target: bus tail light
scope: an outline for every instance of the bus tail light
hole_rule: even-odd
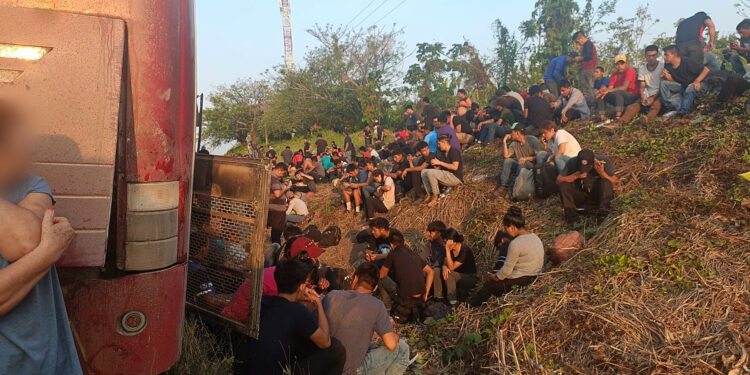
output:
[[[118,262],[119,268],[128,271],[147,271],[167,267],[177,262],[178,250],[178,212],[180,191],[179,180],[168,182],[138,183],[129,183],[127,190],[127,225],[124,258]]]

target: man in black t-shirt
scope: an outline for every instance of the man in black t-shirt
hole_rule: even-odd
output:
[[[432,105],[429,97],[424,97],[422,100],[422,115],[424,123],[432,123],[434,118],[438,117],[438,111],[435,106]]]
[[[454,187],[462,184],[462,176],[463,163],[460,151],[450,145],[451,134],[443,134],[438,137],[438,153],[437,158],[431,160],[432,169],[428,169],[422,170],[421,175],[422,180],[426,193],[425,202],[429,202],[429,206],[433,206],[437,203],[440,192],[439,186]]]
[[[557,179],[565,215],[565,220],[572,224],[578,219],[578,209],[581,208],[602,218],[606,217],[609,213],[612,199],[614,198],[614,187],[619,181],[615,174],[614,165],[608,157],[601,155],[595,155],[590,149],[582,149],[577,156],[568,160],[563,171]]]
[[[665,106],[672,109],[663,116],[665,117],[680,116],[686,114],[689,110],[696,96],[707,91],[706,85],[701,84],[710,70],[694,60],[681,58],[679,48],[675,45],[671,45],[664,48],[664,59],[665,67],[662,73],[662,79],[660,87],[661,98]]]
[[[422,141],[416,144],[417,155],[407,155],[408,167],[401,171],[402,177],[410,182],[411,189],[407,195],[414,199],[424,198],[426,193],[422,182],[421,175],[421,171],[431,168],[431,160],[437,157],[435,154],[430,152],[429,146],[426,142]]]
[[[705,12],[698,12],[692,16],[681,21],[678,26],[676,31],[675,42],[679,49],[680,57],[686,60],[691,60],[700,65],[704,65],[704,52],[709,52],[713,49],[716,36],[715,26],[712,20]],[[706,27],[709,27],[709,39],[704,48],[703,41],[703,35]]]
[[[554,120],[554,112],[548,102],[543,98],[541,89],[537,86],[532,86],[529,90],[529,97],[525,101],[525,117],[527,121],[527,125],[533,128],[526,132],[535,135],[539,135],[541,131],[540,130],[546,122]]]
[[[317,155],[321,155],[324,154],[328,145],[327,141],[323,139],[321,134],[317,134],[317,139],[315,143],[317,151]]]
[[[396,295],[390,295],[396,303],[391,312],[395,320],[401,323],[411,321],[415,316],[414,312],[422,302],[427,300],[433,281],[434,271],[413,251],[405,246],[404,236],[399,233],[391,233],[389,240],[393,250],[388,255],[380,271],[380,279],[386,278],[390,272],[397,286]]]
[[[416,131],[417,129],[417,117],[415,113],[414,114],[413,106],[411,105],[407,105],[405,109],[404,117],[404,121],[406,129],[410,131]]]
[[[311,147],[310,143],[306,137],[302,140],[304,141],[303,152],[303,156],[305,156],[309,154],[310,148]]]
[[[339,341],[331,337],[327,318],[322,305],[320,296],[305,284],[312,269],[309,264],[296,260],[287,260],[278,264],[274,272],[274,278],[278,291],[278,296],[263,296],[261,304],[260,329],[258,339],[242,337],[235,349],[235,374],[267,374],[280,375],[284,373],[284,368],[288,366],[308,374],[340,374],[343,370],[346,359],[346,350]],[[308,302],[316,305],[317,315],[317,324],[315,317],[299,302]]]

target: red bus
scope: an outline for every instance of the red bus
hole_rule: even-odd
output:
[[[195,103],[195,25],[193,0],[0,0],[0,95],[29,96],[38,107],[31,117],[40,126],[40,150],[35,157],[35,172],[49,181],[57,200],[56,213],[69,218],[77,231],[75,241],[57,264],[81,364],[86,374],[159,374],[173,366],[179,357],[185,302],[187,252],[190,224],[191,175],[194,161]]]

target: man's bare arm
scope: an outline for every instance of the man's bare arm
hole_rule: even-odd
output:
[[[17,205],[16,205],[0,198],[0,253],[7,261],[12,262],[17,260],[34,249],[39,244],[41,231],[41,221],[46,210],[52,206],[52,200],[47,194],[39,193],[32,193]]]

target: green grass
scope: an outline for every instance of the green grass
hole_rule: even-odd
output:
[[[304,138],[307,135],[309,141],[313,150],[317,134],[321,134],[325,140],[327,140],[330,146],[335,142],[338,147],[343,148],[344,140],[344,134],[335,132],[332,130],[320,130],[312,135],[306,134],[299,134],[294,137],[294,139],[276,140],[272,140],[267,144],[262,144],[268,151],[268,145],[272,146],[275,150],[279,151],[283,150],[288,145],[294,151],[296,151],[303,148]],[[363,131],[351,132],[352,142],[357,148],[364,145]],[[238,144],[227,152],[227,155],[242,155],[247,153],[247,146],[241,145]]]

